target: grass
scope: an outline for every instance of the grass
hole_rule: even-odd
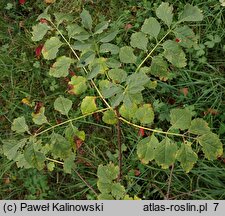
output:
[[[41,0],[28,2],[22,7],[13,1],[9,1],[12,5],[12,9],[6,11],[4,2],[0,3],[0,24],[3,30],[0,34],[0,65],[1,69],[0,86],[0,140],[11,138],[13,134],[10,129],[12,120],[22,114],[31,121],[30,113],[33,109],[20,102],[25,97],[30,97],[32,101],[43,101],[52,119],[59,120],[54,113],[52,104],[56,96],[65,93],[67,86],[63,80],[56,81],[47,75],[49,66],[41,61],[38,67],[34,51],[37,46],[31,40],[31,28],[40,12],[47,6]],[[97,169],[99,164],[107,164],[110,160],[116,164],[118,159],[117,134],[116,128],[105,125],[90,118],[78,120],[77,126],[86,132],[86,139],[76,156],[76,165],[72,174],[65,174],[60,163],[52,173],[47,170],[38,171],[34,169],[20,169],[3,155],[0,143],[0,199],[96,199],[94,191],[98,191],[97,186]],[[198,33],[202,44],[208,40],[207,35],[219,35],[223,41],[212,48],[205,48],[205,62],[201,62],[194,53],[189,52],[190,60],[187,68],[175,71],[176,78],[167,82],[159,82],[157,95],[151,91],[145,91],[145,99],[152,102],[156,99],[165,104],[170,108],[178,106],[193,106],[197,116],[202,117],[208,122],[215,132],[219,133],[223,142],[225,131],[221,127],[225,119],[223,112],[225,108],[224,93],[225,80],[224,71],[225,65],[224,58],[225,54],[224,45],[224,10],[216,0],[207,1],[203,3],[198,0],[193,0],[192,5],[198,5],[204,12],[204,21],[199,25],[192,26]],[[168,170],[162,170],[153,162],[145,166],[139,162],[136,153],[136,145],[140,139],[137,129],[122,124],[123,158],[123,177],[122,182],[125,186],[126,192],[132,196],[136,195],[143,199],[225,199],[225,165],[222,159],[210,161],[201,158],[189,174],[185,174],[178,163]],[[129,34],[140,28],[140,24],[152,12],[149,6],[155,7],[160,4],[159,0],[153,4],[148,1],[123,1],[119,0],[107,1],[86,1],[85,7],[93,12],[95,22],[102,19],[116,20],[117,25],[122,27],[129,22],[134,26],[130,31],[121,30],[121,35],[117,42],[121,45],[127,42]],[[72,1],[60,0],[51,7],[52,12],[64,12],[78,15],[84,5],[83,1]],[[184,1],[167,1],[174,4],[176,10],[182,9],[185,3]],[[188,93],[186,97],[179,91],[183,88],[188,88]],[[34,126],[32,130],[38,130]],[[63,131],[64,127],[58,129]],[[44,139],[49,138],[47,134]],[[49,90],[51,85],[53,90]]]

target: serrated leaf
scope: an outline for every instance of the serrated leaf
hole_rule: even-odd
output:
[[[67,84],[71,85],[71,87],[69,91],[67,91],[71,94],[79,95],[85,92],[87,88],[87,86],[86,81],[87,81],[85,77],[81,76],[74,76],[70,79],[72,80]]]
[[[155,159],[156,163],[162,167],[164,169],[166,169],[175,162],[177,151],[177,144],[175,143],[167,137],[166,138],[162,140],[156,148],[155,151]]]
[[[82,114],[86,114],[91,113],[97,110],[97,107],[95,101],[96,97],[92,96],[86,96],[82,101],[81,106],[81,110]]]
[[[102,88],[102,93],[104,97],[105,98],[109,98],[115,95],[123,92],[123,88],[119,85],[112,83],[109,82],[108,85]]]
[[[103,115],[102,119],[103,121],[104,122],[108,124],[111,124],[112,125],[117,123],[118,121],[117,117],[116,116],[114,111],[112,110],[108,110],[104,112]]]
[[[101,57],[99,58],[95,58],[91,64],[90,63],[89,68],[90,72],[87,77],[88,80],[92,79],[98,75],[99,74],[104,74],[108,69],[108,65],[107,67],[106,60],[107,62],[106,58]]]
[[[114,200],[113,196],[109,194],[103,194],[105,193],[98,195],[98,200]]]
[[[202,119],[201,118],[197,118],[195,120],[194,118],[191,122],[191,125],[189,129],[189,132],[197,135],[202,135],[206,134],[210,132],[210,128],[208,127],[208,123]]]
[[[64,115],[68,115],[68,113],[72,107],[72,101],[69,99],[62,97],[64,96],[59,96],[54,102],[54,109],[58,111],[62,114]]]
[[[108,183],[100,180],[97,181],[97,186],[99,190],[102,194],[109,194],[110,193],[112,189],[111,190],[112,186],[112,182]]]
[[[187,63],[186,62],[186,57],[184,52],[180,46],[174,41],[168,40],[163,44],[164,52],[163,54],[166,59],[175,66],[179,68],[185,67]]]
[[[98,166],[97,174],[99,181],[103,182],[104,183],[109,183],[111,184],[113,180],[115,180],[119,174],[119,167],[114,165],[114,164],[111,163],[106,165],[105,166],[101,165]]]
[[[155,155],[155,149],[159,144],[159,142],[157,138],[156,138],[153,133],[153,135],[152,135],[141,140],[137,145],[137,153],[138,157],[141,161],[143,164],[147,164],[154,159]]]
[[[177,154],[177,159],[181,164],[182,167],[186,172],[187,173],[192,169],[198,158],[197,154],[194,152],[191,146],[191,143],[189,142],[185,142],[187,143],[182,143],[180,148]]]
[[[90,11],[88,11],[84,9],[83,10],[80,15],[80,17],[82,20],[81,22],[83,26],[87,29],[91,30],[92,28],[92,18],[89,12]]]
[[[51,154],[52,154],[54,158],[66,159],[67,158],[71,155],[71,145],[69,141],[65,139],[62,135],[56,133],[52,133],[51,136]]]
[[[59,48],[62,46],[62,42],[56,37],[52,37],[46,41],[42,49],[42,53],[44,58],[48,60],[50,60],[56,58],[57,53]]]
[[[216,159],[223,154],[223,145],[220,140],[217,134],[215,134],[211,132],[208,133],[201,136],[197,139],[201,146],[206,158],[210,160],[212,160]]]
[[[25,118],[26,117],[23,116],[19,117],[13,120],[12,127],[11,125],[11,130],[15,131],[17,133],[21,133],[28,132],[29,128],[28,130],[28,124],[27,126]]]
[[[32,27],[32,35],[34,35],[30,38],[34,41],[38,41],[42,40],[45,35],[47,32],[47,31],[51,29],[46,23],[41,23],[41,22],[36,25]]]
[[[130,40],[131,38],[130,45],[134,48],[139,48],[137,49],[147,50],[148,39],[144,33],[140,32],[136,32],[132,34]]]
[[[125,194],[125,190],[124,186],[122,186],[118,181],[117,183],[113,183],[111,188],[111,192],[113,196],[114,196],[116,200],[122,199],[123,198]]]
[[[45,124],[43,123],[48,123],[47,119],[44,113],[45,113],[45,107],[41,107],[38,113],[32,113],[32,119],[35,124],[40,125]]]
[[[181,27],[177,27],[174,31],[174,33],[177,39],[179,39],[179,45],[184,46],[182,47],[190,48],[197,44],[197,38],[192,29],[187,26],[183,26]]]
[[[153,122],[154,118],[154,114],[153,109],[151,105],[152,104],[145,104],[143,105],[137,109],[136,113],[135,114],[135,118],[142,124],[151,124]]]
[[[69,157],[64,160],[63,169],[65,173],[71,174],[72,169],[75,164],[74,165],[75,155],[73,154],[72,153]]]
[[[189,22],[202,21],[203,19],[203,15],[201,11],[197,6],[193,6],[189,4],[186,4],[184,7],[183,13],[179,16],[179,22],[180,22],[191,21]]]
[[[105,43],[107,43],[111,41],[117,36],[118,32],[118,30],[114,31],[108,32],[104,34],[103,34],[100,40],[100,42]]]
[[[127,91],[124,95],[123,102],[125,106],[130,107],[131,107],[133,103],[138,104],[136,105],[143,103],[143,97],[141,92],[136,93],[132,94],[128,92]]]
[[[69,24],[71,25],[67,25],[66,28],[66,29],[68,33],[68,37],[70,38],[74,38],[74,36],[78,35],[83,32],[85,32],[85,29],[82,27],[76,24]]]
[[[179,129],[184,130],[189,128],[191,124],[191,121],[192,115],[191,111],[187,109],[183,109],[175,108],[170,111],[170,122],[172,126],[171,128],[175,129]]]
[[[15,160],[15,159],[18,155],[18,150],[23,148],[26,144],[27,140],[26,138],[22,139],[20,141],[16,140],[2,140],[3,146],[3,152],[6,157],[10,160]]]
[[[135,114],[138,108],[136,104],[134,103],[129,107],[125,106],[124,104],[120,107],[119,112],[121,115],[123,117],[129,120],[130,120],[135,117]]]
[[[81,56],[77,66],[80,67],[84,67],[88,65],[94,61],[95,57],[95,52],[91,51],[87,51],[87,52],[85,51]]]
[[[69,13],[56,12],[54,13],[56,24],[57,22],[57,26],[59,26],[62,22],[67,21],[71,22],[73,19],[72,15]]]
[[[142,26],[141,31],[155,38],[157,38],[159,33],[161,29],[160,23],[155,19],[155,18],[151,17],[147,19],[146,18],[143,25]]]
[[[116,83],[121,83],[125,81],[126,81],[127,76],[127,72],[122,69],[116,68],[118,69],[112,69],[108,71],[108,74],[110,78],[111,79]]]
[[[171,26],[173,18],[173,12],[172,14],[173,8],[173,7],[168,5],[170,4],[168,3],[163,2],[156,10],[156,14],[159,19],[160,19],[169,27]]]
[[[102,22],[97,25],[96,26],[94,30],[94,34],[100,34],[105,30],[108,28],[109,22],[105,21]]]
[[[32,167],[26,160],[24,156],[24,154],[20,153],[15,159],[17,167],[20,168],[28,169]]]
[[[56,62],[54,63],[50,69],[49,74],[50,75],[57,78],[62,77],[66,77],[68,75],[70,66],[74,61],[74,60],[70,58],[65,56],[60,56],[62,57],[57,58]]]
[[[99,52],[102,53],[112,52],[110,53],[114,55],[119,53],[119,47],[117,45],[109,43],[104,43],[102,44],[101,44]]]
[[[134,54],[133,52],[133,48],[129,46],[123,46],[125,47],[120,48],[119,55],[120,61],[124,63],[135,63],[137,58]]]
[[[159,56],[154,56],[152,59],[152,61],[150,69],[150,73],[155,76],[160,78],[160,80],[167,80],[169,75],[168,69],[168,65],[166,61],[162,58],[162,56],[157,55]]]

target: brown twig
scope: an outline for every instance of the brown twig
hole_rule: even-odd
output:
[[[168,186],[167,193],[165,199],[168,200],[169,200],[170,191],[172,179],[172,176],[174,168],[174,163],[171,168],[171,170],[169,178]]]

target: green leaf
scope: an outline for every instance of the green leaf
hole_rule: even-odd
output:
[[[51,21],[51,15],[48,14],[49,6],[47,7],[46,8],[43,13],[42,13],[38,16],[37,21],[39,21],[41,19],[47,19],[45,20]]]
[[[108,28],[109,22],[105,21],[104,21],[100,23],[95,27],[94,32],[94,34],[100,34],[105,30]]]
[[[166,138],[162,140],[156,148],[155,151],[155,160],[159,166],[160,165],[163,169],[166,169],[175,162],[177,151],[177,144],[175,143],[167,137]]]
[[[108,110],[104,112],[103,115],[102,119],[103,121],[104,122],[108,124],[112,124],[112,125],[117,123],[118,121],[117,117],[116,116],[114,111],[112,110]]]
[[[81,106],[81,110],[82,114],[86,114],[91,113],[97,110],[97,107],[95,101],[96,97],[92,96],[86,96],[82,101]]]
[[[107,43],[111,41],[117,36],[118,32],[118,30],[114,31],[108,32],[104,34],[103,34],[100,40],[100,42],[105,43]]]
[[[74,161],[75,159],[75,155],[73,154],[72,153],[69,157],[64,160],[63,169],[65,173],[71,174],[72,169],[74,166],[75,165]]]
[[[70,79],[72,80],[67,84],[71,85],[71,87],[69,91],[70,95],[71,94],[79,95],[85,92],[87,88],[87,86],[86,81],[87,81],[85,77],[81,76],[74,76]]]
[[[171,128],[175,129],[179,129],[184,130],[189,128],[191,124],[191,121],[192,115],[191,111],[187,109],[183,109],[175,108],[170,111],[170,122],[172,126]]]
[[[101,44],[99,52],[102,53],[112,52],[110,53],[113,55],[118,54],[119,52],[119,47],[116,45],[109,43],[105,43]]]
[[[141,49],[146,51],[147,49],[148,39],[144,33],[140,32],[136,32],[132,34],[130,40],[131,38],[130,44],[132,47]]]
[[[62,42],[56,37],[52,37],[46,41],[42,49],[42,53],[45,59],[50,60],[56,58],[57,53],[59,48],[62,46]]]
[[[143,164],[147,164],[154,159],[155,155],[155,149],[159,144],[159,142],[157,138],[156,138],[153,133],[152,135],[141,140],[137,145],[137,153],[138,157],[141,161]]]
[[[189,132],[197,135],[203,135],[209,133],[210,133],[210,128],[208,127],[208,123],[202,119],[201,118],[197,118],[191,121],[191,125],[189,129]]]
[[[3,146],[3,152],[6,157],[10,160],[15,160],[15,159],[18,155],[19,154],[18,151],[23,148],[26,144],[27,140],[27,138],[23,138],[25,139],[21,139],[20,141],[16,140],[9,140],[11,139],[6,140],[2,140]]]
[[[106,87],[105,85],[102,89],[102,93],[105,98],[109,98],[115,95],[123,92],[123,88],[119,85],[112,83],[109,82],[109,84],[108,82]]]
[[[72,107],[72,101],[69,99],[62,97],[64,96],[60,96],[55,100],[54,105],[54,109],[58,111],[62,114],[64,115],[68,115],[68,113]]]
[[[99,58],[95,58],[91,64],[89,66],[89,70],[92,71],[88,74],[87,78],[88,80],[92,79],[98,75],[99,74],[104,74],[108,69],[108,67],[106,63],[106,58],[101,57]]]
[[[87,10],[83,9],[83,10],[80,15],[80,17],[82,20],[81,22],[83,26],[87,29],[91,30],[92,28],[92,18],[90,14]]]
[[[122,69],[116,68],[118,69],[112,69],[108,71],[108,74],[110,78],[111,79],[116,83],[121,83],[125,81],[126,81],[127,75],[126,71],[125,71]]]
[[[168,40],[163,44],[164,52],[164,57],[171,63],[175,66],[179,68],[181,68],[186,66],[186,59],[185,54],[181,47],[174,41]]]
[[[86,30],[82,27],[76,24],[69,24],[71,25],[67,25],[66,28],[66,29],[68,33],[69,38],[74,38],[74,36],[81,34],[79,33],[84,33],[85,31]]]
[[[120,107],[119,112],[121,115],[123,117],[129,120],[130,120],[135,117],[135,114],[138,108],[136,104],[134,103],[129,107],[125,106],[125,104],[124,104]]]
[[[28,169],[33,167],[29,164],[31,163],[28,163],[24,156],[24,154],[20,153],[15,159],[17,167],[20,168]]]
[[[67,140],[61,135],[56,133],[52,133],[51,136],[51,148],[52,148],[51,152],[54,158],[59,158],[64,160],[71,156],[71,145],[68,140]]]
[[[38,41],[42,40],[45,35],[47,32],[47,31],[51,29],[46,23],[38,23],[38,24],[32,27],[32,31],[33,29],[32,34],[33,36],[30,38],[34,41]]]
[[[141,72],[137,73],[134,73],[128,77],[126,81],[127,87],[127,92],[130,94],[134,94],[139,93],[143,90],[145,89],[144,86],[145,85],[149,82],[150,79],[149,78],[145,73]]]
[[[142,124],[149,124],[153,123],[154,118],[154,114],[153,109],[151,105],[152,104],[144,104],[144,105],[138,108],[135,114],[136,119]]]
[[[177,155],[177,160],[180,161],[182,167],[187,173],[192,169],[198,158],[197,154],[194,152],[191,146],[191,143],[189,142],[185,142],[187,143],[182,143]]]
[[[162,56],[157,55],[159,56],[154,56],[152,59],[152,61],[150,69],[150,73],[155,76],[160,78],[160,80],[167,80],[169,76],[168,68],[168,64],[167,63],[162,57]]]
[[[187,26],[183,26],[181,27],[177,27],[174,31],[175,36],[180,40],[179,45],[180,45],[186,48],[190,48],[197,44],[197,38],[192,29]]]
[[[82,54],[80,58],[80,60],[78,64],[78,67],[84,67],[88,65],[94,61],[95,57],[95,52],[91,51],[86,51],[83,53]]]
[[[98,200],[114,200],[113,196],[109,194],[101,194],[98,196]]]
[[[54,13],[56,24],[57,22],[57,26],[58,26],[63,22],[65,21],[72,22],[73,18],[71,14],[69,13],[56,12]]]
[[[203,15],[201,11],[197,6],[193,6],[189,4],[186,4],[184,7],[183,13],[179,16],[179,22],[180,22],[191,21],[189,22],[202,21],[203,19]]]
[[[44,113],[45,111],[45,107],[41,107],[38,113],[32,113],[32,119],[35,124],[40,125],[45,124],[43,123],[48,123],[47,119]]]
[[[111,183],[107,183],[103,181],[103,182],[100,180],[97,181],[97,186],[99,190],[102,194],[109,194],[111,192],[112,188],[112,183],[110,182]]]
[[[173,12],[172,14],[173,8],[173,7],[168,5],[170,4],[168,3],[163,2],[156,10],[156,14],[159,19],[160,19],[169,27],[171,26],[173,18]]]
[[[120,48],[119,55],[120,61],[124,63],[135,63],[137,58],[134,54],[133,52],[133,48],[129,46],[123,46],[125,47]]]
[[[91,42],[85,41],[86,42],[82,41],[75,41],[73,45],[71,46],[73,49],[78,50],[82,52],[86,51],[84,50],[89,50],[93,49],[92,46],[93,48],[93,44]]]
[[[141,31],[157,39],[159,33],[161,29],[160,23],[155,19],[155,18],[151,17],[147,19],[146,18],[143,25],[142,26]]]
[[[49,162],[47,165],[48,171],[52,172],[53,171],[55,167],[55,163],[53,162]]]
[[[28,132],[28,125],[26,123],[25,118],[26,117],[23,116],[19,117],[13,120],[12,127],[11,125],[11,130],[15,131],[17,133],[21,133]]]
[[[111,191],[112,195],[116,198],[116,200],[122,199],[123,198],[125,194],[125,190],[124,186],[122,186],[118,181],[117,183],[113,183],[112,186]]]
[[[119,167],[114,165],[114,164],[111,163],[106,165],[105,166],[101,165],[98,166],[97,175],[99,180],[102,182],[111,184],[113,180],[114,180],[118,177],[119,173]]]
[[[218,135],[215,134],[211,132],[208,133],[201,136],[197,139],[200,144],[201,145],[206,158],[210,160],[212,160],[216,159],[223,154],[223,145],[220,140],[218,136]]]
[[[50,69],[49,74],[50,75],[54,77],[58,77],[57,78],[61,77],[65,77],[67,76],[69,72],[68,71],[70,67],[71,64],[74,63],[74,60],[70,58],[65,56],[60,56],[62,57],[57,58],[56,62],[54,63]]]

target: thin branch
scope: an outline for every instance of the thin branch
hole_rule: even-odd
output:
[[[172,180],[172,176],[174,168],[174,163],[171,168],[170,176],[169,177],[168,186],[167,193],[165,199],[168,200],[169,199],[170,191]]]
[[[119,175],[117,180],[120,181],[122,177],[122,149],[121,134],[121,125],[120,125],[121,123],[119,117],[120,116],[119,113],[118,108],[115,109],[118,121],[117,124],[117,140],[119,153],[118,157],[119,171]]]

